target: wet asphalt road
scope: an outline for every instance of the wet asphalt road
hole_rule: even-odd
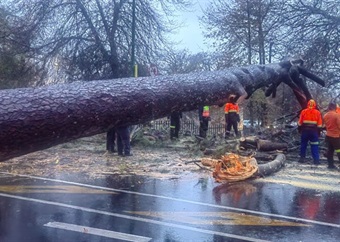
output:
[[[318,174],[312,171],[294,183],[274,182],[272,180],[290,180],[286,177],[274,176],[268,179],[260,179],[239,183],[219,185],[210,177],[188,177],[178,180],[160,180],[138,177],[112,178],[87,181],[77,177],[71,180],[58,177],[51,179],[0,173],[0,242],[89,241],[192,241],[309,241],[340,241],[340,191],[337,187],[339,180],[332,180],[332,185],[327,184],[329,180],[321,182],[317,180]],[[339,174],[334,174],[335,178],[339,178]]]

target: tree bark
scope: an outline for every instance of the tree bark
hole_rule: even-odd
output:
[[[266,140],[258,140],[257,143],[257,149],[260,151],[272,151],[277,150],[286,151],[288,148],[288,144],[284,143],[279,143]]]
[[[240,140],[240,146],[246,149],[256,149],[257,147],[257,143],[259,138],[255,137],[256,136],[252,136],[250,137],[241,137]]]
[[[259,164],[257,173],[254,174],[254,176],[258,175],[262,176],[266,176],[271,174],[277,171],[284,165],[286,158],[284,154],[278,154],[274,160],[269,162],[265,164]]]
[[[244,137],[240,138],[240,146],[246,149],[250,149],[249,148],[253,149],[257,149],[259,151],[273,151],[277,150],[286,151],[288,148],[288,144],[284,143],[272,142],[273,141],[259,139],[258,137],[253,136],[251,137]]]
[[[201,105],[211,105],[219,102],[225,103],[229,94],[236,93],[246,95],[245,91],[237,79],[229,79],[224,71],[219,73],[208,73],[140,78],[128,78],[113,80],[82,82],[75,82],[68,84],[52,85],[47,87],[6,90],[0,90],[0,161],[50,147],[79,138],[106,132],[108,128],[115,126],[136,124],[167,116],[173,111],[187,111],[196,109]]]
[[[68,84],[62,84],[36,88],[26,88],[0,91],[0,161],[46,148],[75,139],[93,135],[107,131],[110,127],[117,127],[121,125],[129,125],[141,123],[167,116],[174,111],[190,111],[204,105],[224,104],[231,93],[239,96],[250,96],[255,90],[275,83],[276,86],[287,79],[292,63],[286,62],[277,64],[263,65],[253,65],[241,68],[233,68],[222,71],[193,73],[181,75],[129,78],[86,82],[75,82]]]

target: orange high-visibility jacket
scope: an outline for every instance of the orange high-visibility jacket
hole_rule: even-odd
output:
[[[238,104],[234,103],[236,104],[230,103],[226,103],[225,108],[225,114],[234,113],[235,113],[239,114],[239,108]]]
[[[210,117],[210,115],[209,106],[205,106],[204,105],[203,110],[202,116],[205,117]]]
[[[340,137],[340,114],[334,110],[331,110],[324,115],[324,121],[326,129],[326,136],[333,137],[337,138]]]
[[[320,128],[322,127],[322,116],[319,110],[316,109],[316,102],[312,99],[308,101],[307,108],[303,110],[302,111],[298,122],[298,126],[308,126],[312,127],[314,126]]]
[[[340,113],[340,108],[338,104],[337,105],[336,112],[339,113]]]

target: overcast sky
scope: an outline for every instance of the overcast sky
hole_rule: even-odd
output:
[[[186,48],[187,49],[194,54],[199,52],[206,51],[210,48],[208,45],[204,43],[204,40],[202,30],[204,30],[200,26],[198,18],[203,15],[202,8],[204,9],[208,4],[211,0],[193,0],[194,4],[193,11],[189,12],[178,12],[178,21],[183,23],[183,27],[178,30],[177,33],[170,37],[177,41],[181,41],[177,49],[182,49]]]

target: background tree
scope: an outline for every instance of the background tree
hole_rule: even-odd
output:
[[[32,51],[43,66],[48,66],[50,70],[56,66],[71,79],[85,79],[90,80],[121,77],[126,76],[132,76],[132,65],[131,61],[132,47],[132,20],[133,6],[131,0],[67,0],[63,1],[55,0],[23,0],[10,2],[12,13],[20,13],[20,19],[12,19],[21,24],[21,28],[25,29],[29,35]],[[167,43],[164,34],[171,30],[171,18],[165,18],[166,14],[171,15],[176,7],[184,7],[188,5],[188,0],[164,0],[158,1],[136,0],[136,26],[135,30],[136,62],[141,63],[150,63],[164,48]]]
[[[28,49],[27,47],[29,44],[24,32],[12,25],[7,21],[9,14],[2,8],[0,8],[0,89],[14,88],[19,87],[25,87],[37,79],[38,71],[34,65],[32,60],[28,57]],[[43,73],[39,73],[40,75]]]
[[[190,53],[188,49],[180,50],[176,50],[168,49],[161,58],[161,64],[163,72],[169,74],[181,74],[200,71],[210,71],[216,69],[216,66],[213,60],[213,55],[206,52],[202,52],[194,54]]]
[[[284,59],[302,57],[305,61],[305,66],[324,78],[329,86],[338,87],[339,79],[340,52],[339,43],[339,13],[340,0],[333,1],[315,0],[311,1],[303,0],[282,1],[276,0],[257,0],[253,1],[243,0],[214,0],[206,10],[202,21],[206,29],[206,36],[214,41],[216,50],[220,55],[221,64],[217,67],[248,64],[261,64]],[[277,98],[273,100],[266,98],[269,111],[271,106],[282,107],[282,111],[271,113],[275,115],[288,114],[292,112],[296,112],[299,107],[292,98],[292,92],[283,87],[279,87],[277,91]],[[330,92],[312,84],[308,84],[312,94],[319,104],[321,109],[326,108],[328,100],[338,98],[340,94],[333,87]],[[259,102],[252,97],[245,113],[247,115],[255,112],[253,103]],[[260,117],[264,117],[264,112]]]
[[[339,42],[340,36],[340,0],[316,0],[312,1],[300,0],[289,1],[287,10],[284,14],[285,24],[287,29],[287,33],[284,39],[286,40],[286,49],[288,54],[297,53],[305,59],[307,68],[313,69],[316,73],[324,78],[327,83],[327,87],[331,87],[331,91],[327,94],[327,90],[322,90],[323,94],[316,88],[310,86],[312,93],[321,100],[328,100],[327,96],[333,98],[339,97],[339,93],[335,89],[339,87],[340,73],[340,46]]]
[[[281,27],[280,22],[281,11],[283,11],[283,1],[275,0],[214,0],[211,4],[205,11],[201,20],[206,29],[206,37],[213,40],[218,51],[223,53],[224,58],[227,57],[232,60],[229,64],[235,65],[257,63],[264,64],[270,62],[273,54],[272,48],[277,39]]]
[[[304,57],[307,68],[311,69],[328,81],[328,87],[339,87],[339,11],[340,1],[302,0],[281,1],[277,0],[214,0],[206,10],[202,20],[207,29],[206,36],[214,40],[216,49],[214,54],[199,53],[194,55],[184,52],[164,52],[167,42],[163,34],[171,28],[165,14],[172,15],[175,7],[185,7],[189,0],[168,0],[156,1],[136,0],[136,51],[137,61],[141,66],[139,75],[148,75],[147,67],[149,63],[158,63],[166,73],[184,73],[199,70],[208,70],[248,64],[266,63],[292,57]],[[26,67],[28,62],[38,63],[40,68],[49,67],[45,69],[50,81],[64,79],[62,80],[84,79],[89,80],[127,76],[131,76],[132,20],[132,0],[67,0],[63,1],[23,0],[16,2],[9,0],[2,4],[8,13],[2,22],[3,30],[2,46],[3,70],[10,70],[5,64],[11,64],[14,69],[10,73],[21,73],[13,67],[24,62]],[[333,88],[330,93],[309,83],[314,98],[323,105],[330,98],[336,99],[340,94]],[[274,103],[278,107],[284,103],[283,110],[287,111],[292,106],[290,93],[280,89]],[[8,42],[10,35],[14,41]]]
[[[271,61],[276,51],[273,51],[276,45],[275,43],[279,41],[278,37],[281,30],[281,11],[283,11],[283,1],[277,0],[214,0],[207,9],[202,20],[203,24],[207,26],[206,37],[215,39],[215,45],[223,58],[219,67],[225,67],[248,64],[264,64]],[[261,104],[263,112],[260,114],[262,118],[261,123],[263,126],[267,126],[268,114],[269,107],[266,107],[267,104],[264,100]],[[247,107],[249,110],[245,112],[250,114],[260,110],[255,110],[253,103],[258,103],[258,100],[252,97]],[[253,117],[250,117],[253,123]]]

